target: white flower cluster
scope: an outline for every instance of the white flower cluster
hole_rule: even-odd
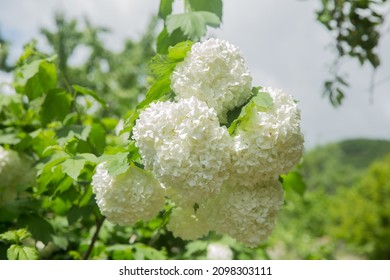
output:
[[[280,89],[274,89],[270,87],[264,87],[261,91],[269,94],[273,100],[273,108],[265,112],[258,110],[253,113],[250,120],[243,125],[239,125],[236,130],[234,139],[235,145],[235,153],[233,159],[233,169],[237,176],[233,176],[241,185],[248,186],[252,186],[254,182],[259,182],[263,180],[273,180],[277,179],[279,175],[287,173],[297,164],[303,153],[303,136],[300,130],[300,113],[295,102],[292,97]]]
[[[202,43],[195,43],[186,57],[183,62],[177,65],[171,76],[171,85],[172,89],[176,94],[178,99],[183,98],[188,98],[193,96],[200,100],[206,102],[209,107],[215,109],[222,124],[226,122],[226,115],[229,110],[241,105],[247,101],[251,94],[252,78],[245,64],[245,62],[238,48],[226,41],[217,39],[210,39]]]
[[[133,136],[140,151],[146,169],[152,170],[157,179],[162,182],[172,196],[178,197],[177,203],[192,205],[210,194],[218,193],[221,186],[229,177],[229,172],[232,146],[233,142],[226,128],[220,126],[216,113],[203,102],[192,96],[188,99],[181,99],[177,102],[158,102],[152,105],[141,113],[133,130]]]
[[[251,87],[252,79],[237,48],[225,41],[214,39],[210,39],[202,43],[194,44],[184,60],[176,66],[171,77],[171,87],[176,94],[176,100],[154,103],[140,113],[133,129],[133,138],[139,150],[145,169],[142,173],[136,166],[117,178],[113,178],[108,174],[103,165],[99,165],[93,180],[93,188],[97,196],[97,202],[102,211],[111,221],[121,224],[131,224],[140,218],[145,219],[151,218],[162,208],[165,196],[175,203],[167,228],[177,237],[185,239],[195,239],[206,235],[211,231],[229,235],[250,246],[256,246],[267,238],[274,226],[276,215],[283,204],[283,189],[278,179],[279,175],[290,171],[303,154],[303,136],[300,130],[300,113],[293,98],[279,89],[265,88],[260,89],[270,104],[263,107],[260,99],[254,99]],[[248,102],[243,110],[233,134],[230,135],[226,126],[227,112]]]
[[[114,177],[110,175],[104,166],[104,162],[98,165],[92,179],[92,185],[93,191],[96,195],[96,201],[102,214],[106,216],[109,221],[121,225],[131,225],[140,220],[148,220],[156,216],[163,207],[165,203],[164,190],[156,179],[147,171],[134,166],[130,166],[126,173]]]
[[[22,190],[26,185],[32,183],[35,176],[35,171],[32,166],[31,161],[26,158],[21,158],[18,153],[12,150],[7,150],[0,146],[0,204],[3,202],[13,200],[16,198],[18,190]]]

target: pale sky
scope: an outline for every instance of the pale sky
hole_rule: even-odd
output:
[[[347,75],[351,86],[347,91],[347,98],[340,108],[333,108],[327,99],[322,98],[322,84],[328,76],[328,67],[335,58],[327,46],[332,42],[330,34],[315,19],[315,11],[319,6],[320,0],[303,1],[299,0],[224,0],[223,25],[219,30],[211,29],[209,35],[230,41],[240,48],[254,79],[254,85],[258,85],[278,87],[293,95],[299,102],[299,106],[302,112],[302,130],[305,136],[307,148],[333,141],[360,137],[382,139],[390,139],[390,51],[390,26],[388,17],[385,27],[387,32],[380,45],[382,64],[375,76],[375,81],[379,82],[375,89],[372,105],[370,101],[369,90],[372,71],[368,66],[362,68],[355,62],[344,62],[342,69]],[[139,37],[145,29],[151,15],[158,11],[159,0],[21,0],[0,0],[0,30],[4,37],[12,42],[13,50],[12,57],[16,58],[21,53],[22,45],[38,35],[41,27],[53,27],[53,12],[62,8],[68,17],[76,17],[81,19],[84,15],[88,16],[93,24],[108,27],[112,32],[107,38],[107,45],[117,50],[121,48],[123,40],[128,37],[135,38]],[[183,0],[176,0],[176,10],[180,9]],[[7,75],[0,74],[0,83],[8,79]]]

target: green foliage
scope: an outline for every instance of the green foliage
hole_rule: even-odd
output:
[[[245,130],[250,130],[250,122],[254,113],[261,111],[267,111],[273,108],[273,101],[269,94],[261,91],[261,87],[256,87],[252,89],[253,95],[247,103],[235,109],[228,113],[228,131],[230,135],[234,135],[235,131],[238,127]]]
[[[166,1],[164,0],[160,2],[159,16],[164,20],[164,26],[157,38],[157,52],[161,54],[167,54],[168,48],[186,40],[197,41],[206,34],[207,28],[208,26],[215,27],[219,27],[222,19],[222,0],[195,1],[185,0],[184,3],[184,13],[178,14],[172,14],[172,5],[173,1]]]
[[[390,195],[390,154],[382,159],[373,163],[360,181],[351,188],[339,190],[339,195],[332,205],[330,213],[335,222],[330,229],[332,235],[343,240],[347,243],[355,246],[358,252],[367,254],[372,259],[390,259],[390,244],[389,240],[390,230],[390,207],[387,202]]]
[[[345,96],[345,88],[349,86],[343,77],[338,72],[338,60],[347,57],[358,60],[360,64],[369,63],[375,70],[380,64],[380,60],[377,49],[381,35],[380,28],[384,21],[385,15],[385,8],[388,0],[373,0],[375,1],[363,0],[356,1],[354,0],[321,0],[322,6],[317,13],[317,20],[327,28],[334,36],[336,41],[337,59],[333,66],[334,70],[332,74],[333,78],[325,82],[324,87],[324,95],[328,96],[331,102],[335,106],[340,106]]]

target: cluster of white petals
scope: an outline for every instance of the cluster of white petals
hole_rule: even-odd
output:
[[[208,213],[207,219],[210,228],[218,233],[227,234],[239,241],[244,243],[248,246],[253,247],[258,246],[260,242],[265,241],[271,232],[274,226],[276,216],[284,202],[283,195],[283,188],[278,180],[262,182],[249,188],[241,186],[227,186],[221,190],[221,193],[217,196],[208,200],[204,210]]]
[[[265,111],[259,110],[252,114],[250,120],[243,125],[237,127],[234,138],[235,146],[235,153],[233,159],[233,178],[237,179],[240,184],[246,186],[251,186],[257,182],[276,179],[281,174],[288,173],[299,161],[303,153],[303,145],[304,139],[300,129],[300,112],[292,96],[287,94],[283,90],[266,87],[260,90],[269,94],[273,100],[273,107]]]
[[[210,243],[207,247],[207,259],[212,260],[232,260],[233,258],[233,252],[230,248],[230,247],[224,244],[220,243]]]
[[[231,163],[231,153],[233,146],[233,142],[226,128],[220,125],[216,113],[203,102],[193,97],[187,99],[181,99],[177,102],[158,102],[141,112],[133,130],[133,137],[140,152],[145,168],[151,170],[156,177],[168,190],[172,188],[175,195],[184,199],[188,198],[191,205],[200,199],[219,192],[220,187],[229,177],[228,171]]]
[[[166,229],[170,230],[175,237],[179,237],[185,240],[192,240],[203,237],[209,233],[209,228],[207,222],[207,218],[204,211],[196,211],[191,207],[175,207],[172,211],[169,222]]]
[[[0,146],[0,201],[9,201],[15,199],[17,195],[18,187],[28,184],[32,183],[35,176],[35,171],[32,166],[31,161],[26,158],[21,158],[17,152],[12,150],[7,150]]]
[[[106,216],[109,221],[121,225],[131,225],[140,220],[148,220],[156,216],[165,205],[164,189],[158,181],[154,178],[152,174],[135,166],[130,166],[128,170],[124,173],[114,177],[110,175],[103,165],[106,163],[100,163],[97,167],[92,179],[92,187],[96,197],[96,201],[102,214]]]
[[[245,64],[245,62],[238,48],[226,41],[212,38],[200,43],[194,44],[184,60],[176,66],[171,76],[171,88],[176,94],[178,99],[183,98],[188,98],[193,96],[207,103],[208,106],[215,109],[222,124],[226,122],[226,115],[229,110],[241,105],[247,101],[251,94],[252,78]]]
[[[300,112],[294,99],[282,90],[268,87],[261,89],[261,93],[267,95],[253,97],[252,88],[252,79],[238,48],[223,40],[210,39],[202,43],[195,43],[184,60],[175,67],[171,76],[171,88],[176,94],[175,101],[155,102],[141,112],[132,131],[132,136],[141,156],[145,171],[133,166],[127,172],[115,178],[109,175],[103,164],[99,165],[93,178],[93,189],[96,194],[96,200],[102,212],[110,221],[124,225],[130,225],[140,219],[148,219],[157,214],[164,204],[165,197],[175,203],[167,228],[177,237],[187,240],[203,237],[212,231],[222,234],[226,234],[251,247],[257,246],[267,238],[274,227],[276,216],[283,204],[283,189],[277,177],[288,172],[299,162],[303,152],[303,136],[300,129]],[[231,136],[226,126],[227,114],[230,110],[248,103]],[[210,247],[211,254],[219,248]],[[232,258],[231,254],[225,254],[223,258]],[[222,258],[217,254],[214,258]]]

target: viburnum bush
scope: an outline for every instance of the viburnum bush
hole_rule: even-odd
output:
[[[284,202],[284,190],[305,191],[302,179],[294,167],[299,161],[303,151],[303,136],[300,130],[300,112],[292,96],[278,88],[253,86],[252,77],[239,48],[224,40],[214,38],[204,39],[208,27],[219,27],[222,19],[222,0],[186,0],[184,13],[172,14],[174,0],[160,0],[159,17],[164,27],[156,39],[152,27],[139,42],[126,42],[123,52],[116,53],[107,49],[99,35],[105,29],[92,27],[88,21],[84,32],[77,27],[77,21],[67,21],[63,15],[56,16],[57,31],[43,31],[56,54],[40,52],[35,41],[25,45],[23,55],[6,71],[12,71],[13,81],[0,84],[0,259],[90,259],[184,259],[205,258],[210,244],[223,244],[209,248],[230,248],[229,258],[266,258],[264,242],[271,233],[278,213]],[[67,65],[78,46],[90,48],[90,56],[81,67]]]
[[[151,219],[164,205],[164,199],[173,204],[172,216],[167,226],[175,236],[185,239],[195,239],[206,235],[211,231],[229,235],[251,247],[265,241],[273,228],[277,214],[283,203],[283,189],[279,180],[280,175],[288,173],[299,161],[303,152],[303,136],[300,130],[300,112],[292,96],[280,89],[269,87],[252,87],[252,78],[246,66],[245,61],[238,48],[226,41],[212,38],[199,43],[185,42],[170,48],[167,55],[155,57],[151,68],[158,72],[168,72],[169,85],[163,98],[140,109],[128,124],[134,144],[140,156],[125,174],[110,176],[103,164],[99,165],[92,182],[98,205],[107,219],[115,223],[132,225],[135,221]],[[179,55],[182,60],[173,64],[172,59]]]

